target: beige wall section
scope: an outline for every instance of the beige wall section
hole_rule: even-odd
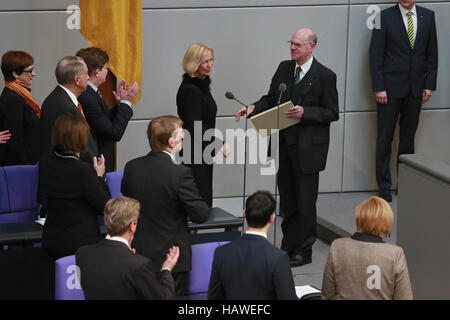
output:
[[[186,49],[192,42],[205,42],[215,48],[215,65],[212,76],[212,93],[218,104],[218,128],[243,128],[243,121],[236,125],[232,116],[241,105],[224,98],[225,91],[232,91],[240,100],[251,103],[267,92],[271,78],[279,62],[290,57],[286,42],[297,28],[308,26],[318,33],[319,41],[315,54],[318,60],[337,73],[341,120],[331,125],[331,141],[326,170],[320,174],[320,192],[336,192],[376,190],[374,166],[376,127],[376,112],[370,85],[368,62],[368,47],[370,40],[370,32],[365,25],[368,15],[365,11],[370,4],[379,3],[382,9],[393,4],[380,0],[286,0],[274,2],[267,0],[231,0],[226,2],[215,0],[143,0],[143,94],[125,134],[118,146],[118,169],[123,169],[126,162],[149,151],[145,130],[150,119],[163,114],[176,114],[175,96],[182,76],[181,60]],[[56,63],[62,56],[75,54],[76,50],[87,45],[78,30],[68,30],[66,26],[66,7],[79,1],[59,0],[15,0],[0,2],[0,53],[12,49],[29,51],[35,58],[35,66],[38,74],[33,85],[33,93],[40,104],[55,86],[54,71]],[[416,138],[416,151],[450,163],[450,94],[450,67],[448,33],[450,29],[450,1],[417,1],[422,5],[435,11],[439,45],[439,57],[438,88],[429,102],[424,106]],[[214,169],[214,197],[242,196],[244,165],[220,165]],[[275,176],[260,176],[258,165],[248,165],[246,171],[246,194],[262,188],[275,191]],[[397,144],[397,137],[394,141],[394,155]]]

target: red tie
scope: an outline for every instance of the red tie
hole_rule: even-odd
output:
[[[78,103],[78,107],[77,105],[78,109],[83,117],[85,117],[84,114],[83,109],[82,111],[82,107],[80,103]]]

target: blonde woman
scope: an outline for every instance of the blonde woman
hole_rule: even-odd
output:
[[[192,169],[196,184],[197,184],[200,194],[208,205],[212,207],[212,190],[213,164],[203,157],[203,151],[212,141],[203,141],[204,132],[210,129],[215,129],[217,109],[217,105],[210,91],[210,85],[211,81],[210,76],[214,63],[214,49],[208,46],[200,43],[190,45],[185,54],[182,64],[185,73],[176,98],[178,115],[183,122],[183,128],[189,132],[191,137],[190,141],[191,147],[190,156],[186,156],[186,150],[183,159],[183,163]],[[194,129],[195,125],[202,127],[201,131],[202,137],[194,136]],[[201,148],[198,146],[201,142]],[[209,155],[211,159],[213,155]]]
[[[322,290],[322,299],[355,299],[372,300],[376,299],[385,300],[408,300],[413,298],[407,265],[403,250],[398,246],[383,242],[382,235],[390,236],[393,223],[393,213],[391,208],[385,200],[379,197],[372,197],[358,205],[356,212],[356,226],[358,231],[350,238],[343,238],[333,241],[325,267]]]

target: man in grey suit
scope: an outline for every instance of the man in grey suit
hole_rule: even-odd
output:
[[[398,4],[382,11],[380,18],[380,27],[373,30],[369,53],[372,84],[372,88],[375,93],[377,105],[376,175],[379,191],[378,195],[388,202],[392,201],[391,192],[391,175],[390,171],[391,147],[396,125],[398,118],[400,126],[398,155],[414,153],[414,139],[418,124],[422,104],[428,101],[436,88],[438,61],[437,39],[434,12],[428,9],[415,5],[416,0],[398,0]]]
[[[267,241],[267,231],[275,217],[274,212],[276,203],[272,195],[266,191],[258,191],[247,199],[244,215],[247,222],[247,231],[242,237],[216,249],[212,265],[212,269],[208,292],[208,299],[213,300],[219,299],[236,300],[246,299],[251,300],[296,300],[295,287],[287,253],[275,247]]]

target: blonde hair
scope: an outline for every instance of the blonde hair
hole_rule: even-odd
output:
[[[197,77],[197,71],[202,61],[205,52],[210,51],[214,59],[214,50],[210,47],[201,43],[195,43],[190,45],[185,54],[183,59],[182,66],[185,71],[189,76],[193,77]]]
[[[139,217],[140,205],[139,201],[125,196],[120,197],[111,199],[106,203],[104,211],[104,218],[107,231],[110,236],[119,236],[123,234],[127,231],[129,225],[134,221],[137,223],[138,217]]]
[[[393,212],[389,204],[383,199],[379,197],[374,196],[369,199],[364,201],[357,206],[355,215],[356,217],[356,226],[358,231],[360,231],[380,236],[383,234],[387,236],[390,236],[393,223]]]

